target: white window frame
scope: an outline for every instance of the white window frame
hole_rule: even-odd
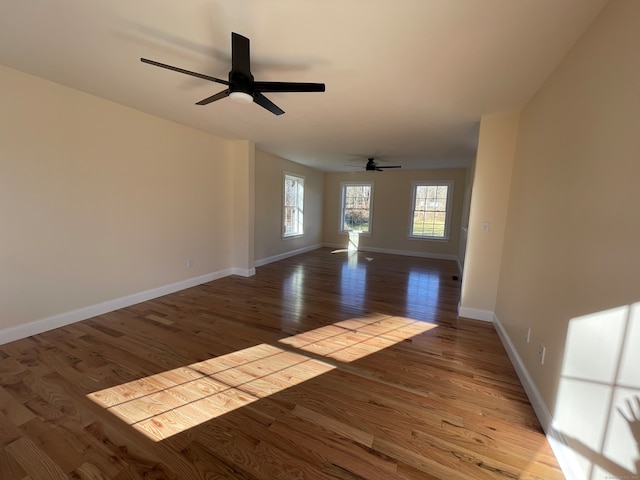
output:
[[[412,181],[412,200],[409,221],[409,238],[414,239],[420,239],[438,241],[449,241],[450,228],[452,216],[453,193],[454,187],[454,180],[435,181],[431,180],[425,180],[423,181]],[[436,187],[439,186],[448,186],[445,213],[444,237],[415,234],[413,231],[414,216],[416,209],[416,196],[418,186]]]
[[[282,234],[283,238],[290,238],[304,235],[304,177],[295,173],[284,172],[283,177],[282,218]],[[287,181],[293,181],[301,187],[301,196],[300,193],[300,189],[297,189],[296,196],[295,205],[287,205]],[[287,211],[292,208],[294,209],[294,220],[295,225],[293,230],[287,231],[288,224],[287,219]]]
[[[374,184],[374,181],[360,181],[358,182],[341,182],[341,196],[340,219],[339,231],[342,233],[356,233],[360,235],[371,235],[372,231],[373,219]],[[369,204],[369,212],[368,231],[351,230],[345,228],[345,196],[347,188],[351,186],[365,186],[370,187]]]

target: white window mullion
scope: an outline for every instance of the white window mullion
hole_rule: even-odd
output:
[[[287,237],[303,235],[304,231],[304,178],[296,175],[284,173],[283,204],[283,237]]]

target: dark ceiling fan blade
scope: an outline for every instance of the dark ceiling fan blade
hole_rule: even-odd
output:
[[[206,105],[218,100],[225,98],[230,95],[230,91],[231,90],[227,89],[223,91],[222,91],[204,99],[196,103],[196,105]]]
[[[144,58],[140,58],[141,62],[181,73],[193,76],[199,78],[219,83],[226,85],[229,85],[229,82],[225,80],[191,71],[169,65],[155,61]]]
[[[232,31],[232,72],[240,73],[248,78],[252,78],[250,67],[250,43],[249,39]]]
[[[288,82],[279,82],[257,81],[253,83],[254,91],[261,92],[325,92],[325,84],[321,83]]]
[[[368,171],[383,171],[383,169],[396,168],[400,168],[402,167],[398,165],[394,166],[381,166],[376,163],[374,158],[368,158],[367,165],[366,163],[365,169]]]
[[[260,92],[255,92],[254,97],[254,102],[276,115],[281,115],[285,112],[266,97]]]
[[[228,75],[228,81],[214,77],[144,58],[140,58],[141,62],[198,78],[226,85],[228,89],[210,96],[196,103],[196,105],[206,105],[229,96],[240,101],[250,102],[251,100],[276,115],[281,115],[285,113],[283,110],[266,97],[262,93],[287,92],[325,92],[325,83],[291,82],[255,82],[250,70],[250,39],[232,31],[232,68]],[[367,165],[367,169],[374,169],[375,165]]]

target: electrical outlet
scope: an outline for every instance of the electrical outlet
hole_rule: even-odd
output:
[[[543,365],[544,363],[545,356],[546,352],[546,347],[541,343],[539,347],[540,364]]]
[[[530,343],[531,329],[531,327],[528,327],[526,334],[526,343]]]
[[[188,260],[187,258],[186,264],[188,268],[194,267],[193,266],[193,260],[189,258]]]

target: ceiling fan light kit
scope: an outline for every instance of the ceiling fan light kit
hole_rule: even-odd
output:
[[[228,75],[228,81],[207,75],[194,72],[141,57],[141,62],[228,86],[228,88],[196,103],[196,105],[206,105],[215,101],[228,97],[239,103],[255,103],[268,110],[275,115],[280,115],[285,112],[265,96],[263,92],[285,93],[290,92],[325,92],[325,83],[279,82],[273,82],[255,81],[250,69],[250,43],[249,39],[232,31],[232,68]]]
[[[230,92],[229,97],[230,98],[237,103],[244,104],[248,104],[253,102],[254,100],[253,96],[248,93],[237,91],[233,92]]]

